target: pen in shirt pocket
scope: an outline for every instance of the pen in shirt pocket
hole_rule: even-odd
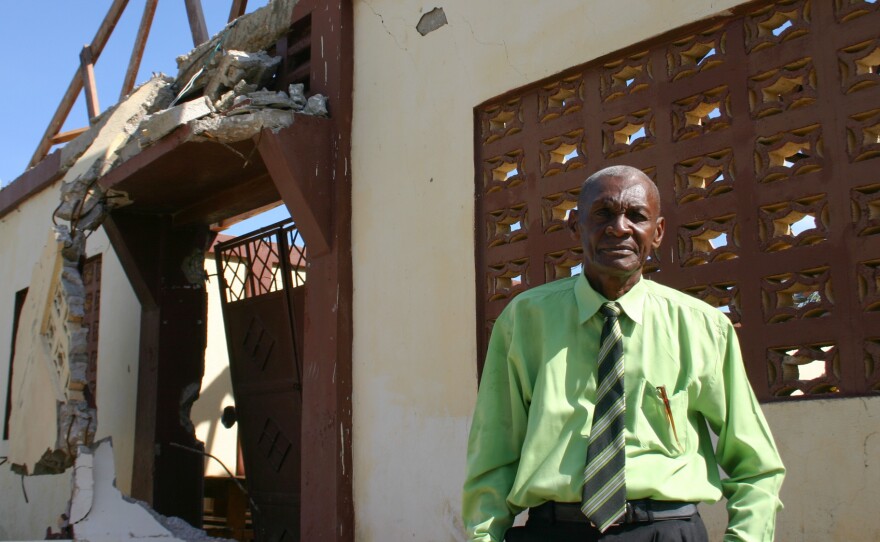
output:
[[[665,386],[657,386],[657,390],[663,402],[667,419],[670,425],[677,445],[680,450],[682,448],[677,434],[677,431],[670,404]]]

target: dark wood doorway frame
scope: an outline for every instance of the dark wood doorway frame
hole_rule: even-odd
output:
[[[134,204],[113,212],[105,228],[142,305],[138,405],[133,496],[151,503],[157,511],[198,523],[201,514],[202,458],[170,446],[173,442],[199,447],[190,429],[181,425],[181,400],[203,374],[206,309],[204,284],[193,283],[182,271],[183,264],[203,256],[213,237],[208,225],[281,199],[293,216],[309,250],[309,278],[302,301],[307,318],[303,323],[302,412],[301,440],[309,445],[302,450],[300,492],[303,496],[298,536],[300,540],[354,540],[351,472],[351,388],[352,288],[350,236],[350,143],[352,64],[352,3],[326,3],[315,0],[302,0],[295,6],[290,33],[277,43],[278,54],[287,59],[278,78],[279,86],[301,78],[307,65],[309,93],[322,93],[329,98],[330,118],[298,116],[290,127],[275,133],[267,130],[252,139],[233,144],[234,154],[223,144],[188,142],[187,128],[181,128],[99,179],[101,187],[126,192]],[[240,156],[252,157],[243,167]],[[297,32],[306,32],[307,38],[297,39]]]

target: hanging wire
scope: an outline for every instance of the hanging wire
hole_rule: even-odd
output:
[[[226,472],[229,477],[239,488],[248,499],[249,502],[255,512],[260,513],[259,507],[258,507],[245,488],[238,479],[219,458],[209,453],[199,449],[187,446],[174,442],[169,442],[170,446],[178,448],[194,453],[208,457],[217,461]]]
[[[213,60],[215,55],[221,48],[229,32],[237,23],[239,19],[236,19],[225,28],[220,37],[217,43],[210,53],[200,69],[192,76],[182,90],[177,94],[168,107],[174,107],[177,103],[193,86],[198,77],[204,72]]]
[[[25,484],[25,475],[21,473],[21,487],[24,498],[26,503],[29,504],[29,500],[26,489]]]

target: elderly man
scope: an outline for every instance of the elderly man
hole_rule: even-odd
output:
[[[496,321],[488,349],[469,441],[462,511],[471,541],[614,541],[703,541],[708,537],[695,503],[717,501],[722,495],[728,499],[729,522],[724,541],[772,541],[784,469],[767,425],[747,379],[734,329],[722,312],[687,295],[642,278],[642,268],[650,254],[660,246],[664,231],[657,188],[640,170],[619,165],[599,171],[583,183],[577,209],[569,216],[569,226],[583,247],[583,274],[530,289],[514,299]],[[525,527],[510,528],[515,515],[528,507],[530,517]],[[709,429],[719,437],[713,449]],[[718,465],[728,474],[722,480]]]

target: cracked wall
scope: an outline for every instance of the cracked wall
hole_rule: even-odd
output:
[[[82,327],[84,291],[81,279],[75,268],[77,262],[65,257],[65,252],[79,253],[67,235],[52,232],[45,244],[39,261],[35,264],[18,329],[12,386],[12,408],[10,420],[10,435],[16,436],[11,442],[8,456],[16,472],[22,474],[59,474],[72,465],[77,447],[93,440],[96,423],[95,410],[89,408],[83,395],[86,384],[86,369],[88,361],[86,351],[87,329]]]
[[[102,230],[98,230],[90,238],[86,256],[103,254],[102,305],[102,327],[99,339],[98,420],[95,440],[111,436],[116,444],[113,451],[117,466],[117,483],[122,491],[128,492],[130,487],[133,446],[134,409],[137,386],[137,348],[139,329],[139,311],[130,309],[137,306],[137,301]],[[33,268],[49,235],[50,218],[59,201],[60,182],[23,203],[19,209],[0,219],[0,274],[3,278],[0,288],[0,402],[5,405],[11,332],[11,319],[15,292],[29,286]],[[57,521],[66,508],[71,496],[71,468],[62,474],[21,477],[12,471],[8,461],[0,467],[0,540],[25,540],[43,537],[48,526],[58,531]],[[0,464],[10,453],[10,448],[17,436],[13,433],[8,441],[0,441]],[[29,425],[38,426],[37,417],[50,414],[57,418],[56,403],[43,412],[35,411],[35,418],[28,418]],[[48,434],[46,443],[53,439]]]
[[[470,417],[476,397],[476,343],[474,255],[474,108],[487,99],[740,4],[732,0],[584,1],[541,4],[521,0],[453,1],[411,4],[384,0],[362,0],[354,3],[356,60],[352,146],[352,239],[354,284],[353,405],[354,499],[358,540],[461,540],[460,495]],[[778,540],[864,540],[875,538],[845,535],[846,524],[857,526],[877,516],[867,509],[879,498],[876,467],[865,468],[861,451],[880,404],[880,398],[864,399],[873,415],[857,415],[863,400],[815,401],[764,407],[791,470],[782,492],[787,505],[780,518]],[[441,8],[448,23],[423,36],[418,29],[419,21],[434,8]],[[810,515],[809,499],[817,499],[827,523]],[[723,520],[717,513],[712,516],[713,541]],[[852,421],[855,427],[840,427],[840,420]],[[853,451],[844,457],[836,448]]]

